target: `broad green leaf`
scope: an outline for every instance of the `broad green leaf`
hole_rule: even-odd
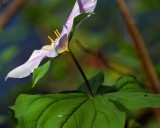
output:
[[[95,98],[91,99],[85,95],[81,93],[76,93],[72,94],[61,94],[39,95],[20,95],[16,101],[15,106],[15,117],[17,118],[21,128],[122,128],[124,127],[125,119],[125,113],[120,111],[121,110],[117,109],[115,105],[107,99],[102,96],[96,96]]]
[[[117,80],[116,85],[115,85],[118,90],[123,91],[129,91],[129,92],[133,91],[138,92],[138,91],[143,92],[147,91],[144,89],[144,85],[137,80],[134,76],[130,75],[125,75],[121,77]]]
[[[20,127],[25,128],[54,128],[52,127],[59,128],[124,128],[125,122],[125,112],[129,110],[133,110],[137,109],[154,107],[156,108],[160,108],[160,94],[153,94],[145,92],[141,87],[140,82],[137,81],[135,77],[131,76],[124,76],[119,78],[115,86],[111,88],[105,87],[101,84],[104,82],[93,82],[93,84],[96,83],[99,85],[98,91],[99,95],[97,94],[94,98],[90,98],[86,95],[82,93],[74,93],[60,94],[38,95],[20,95],[17,99],[15,105],[13,109],[15,116],[19,123]],[[98,78],[97,76],[93,79]],[[98,77],[102,79],[102,77]],[[99,75],[102,76],[104,75]]]
[[[88,16],[95,13],[91,12],[88,12],[90,13],[85,13],[81,14],[74,18],[74,19],[71,31],[69,35],[68,42],[70,42],[70,40],[71,40],[76,27],[77,27],[78,24]]]
[[[119,92],[107,94],[104,94],[103,96],[115,103],[117,102],[121,104],[126,108],[129,110],[134,110],[144,108],[152,108],[150,107],[156,108],[160,108],[160,94],[142,93],[144,92],[132,92],[132,89],[131,92]]]
[[[98,88],[98,92],[96,93],[101,94],[110,93],[120,91],[124,91],[128,92],[127,91],[131,92],[131,91],[135,92],[133,91],[138,92],[147,92],[147,90],[145,89],[143,84],[137,80],[134,76],[130,75],[125,75],[123,76],[122,76],[117,80],[115,85],[112,86],[102,85]]]
[[[96,94],[100,86],[102,86],[102,85],[104,81],[104,76],[103,72],[100,72],[97,74],[89,80],[89,83],[91,88],[93,92],[93,94]],[[86,93],[87,94],[88,94],[88,90],[85,83],[83,83],[79,88],[78,90],[82,90],[81,91]]]
[[[128,75],[129,76],[124,76],[119,78],[115,86],[117,87],[118,91],[116,92],[105,94],[104,95],[107,99],[109,98],[112,102],[116,103],[120,103],[121,104],[126,108],[130,110],[134,110],[137,109],[153,107],[156,108],[160,108],[160,94],[155,94],[147,93],[145,89],[144,90],[142,84],[138,81],[137,80],[134,76]]]
[[[35,69],[33,75],[33,83],[32,87],[34,87],[37,82],[48,72],[50,65],[51,61],[50,63],[50,60],[41,66]]]

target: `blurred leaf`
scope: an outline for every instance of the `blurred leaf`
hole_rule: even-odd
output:
[[[7,122],[7,118],[5,116],[1,115],[0,116],[0,125],[1,125]]]
[[[137,3],[135,5],[135,11],[139,12],[140,13],[148,12],[157,11],[159,10],[159,6],[158,5],[160,4],[159,0],[153,0],[152,2],[146,1],[137,1]]]
[[[6,62],[9,61],[14,57],[15,57],[18,52],[18,48],[14,46],[13,47],[9,47],[3,50],[1,53],[0,60],[1,58],[2,62]]]
[[[81,14],[74,18],[74,19],[73,23],[72,28],[69,34],[68,42],[70,42],[72,38],[74,32],[78,24],[88,16],[92,14],[95,14],[91,12],[87,13]]]
[[[3,28],[0,27],[0,33],[4,32],[3,31]]]
[[[33,75],[33,83],[32,87],[34,87],[37,82],[48,72],[50,65],[51,61],[50,63],[50,60],[41,66],[35,69]]]
[[[104,81],[104,76],[103,72],[99,72],[99,73],[89,80],[89,83],[91,88],[93,92],[93,94],[96,94],[100,86],[102,86],[102,85]],[[77,89],[80,90],[85,93],[88,94],[89,93],[87,87],[86,88],[86,83],[84,83]]]

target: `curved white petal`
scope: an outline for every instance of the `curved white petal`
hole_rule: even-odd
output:
[[[93,12],[96,6],[97,2],[97,0],[77,0],[80,10],[81,13]]]
[[[54,58],[58,56],[58,53],[55,49],[56,49],[55,44],[53,48],[53,49],[51,49],[47,56],[47,57],[52,58]]]
[[[7,80],[9,78],[21,78],[29,76],[34,70],[34,69],[38,67],[41,61],[50,54],[51,51],[49,50],[42,49],[40,50],[35,50],[32,54],[28,61],[26,62],[22,65],[14,69],[10,72],[8,74],[5,80]]]
[[[77,0],[75,4],[69,17],[67,20],[66,25],[68,31],[69,33],[72,27],[74,18],[79,15],[84,13],[93,12],[96,6],[97,2],[97,0]]]
[[[71,30],[73,23],[74,18],[80,14],[80,10],[77,2],[76,2],[69,17],[68,18],[66,24],[65,24],[69,33],[70,29]]]
[[[97,0],[77,0],[68,19],[65,25],[64,27],[63,25],[63,29],[61,33],[60,37],[55,40],[55,49],[53,49],[50,56],[48,57],[53,57],[57,51],[58,55],[59,54],[63,52],[68,50],[68,36],[72,28],[74,18],[79,15],[85,13],[89,12],[93,12],[96,6]]]

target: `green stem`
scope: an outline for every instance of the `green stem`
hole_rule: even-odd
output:
[[[89,82],[86,77],[80,65],[74,55],[70,49],[69,52],[72,58],[80,72],[86,84],[85,84],[89,92],[89,97],[94,98],[94,95],[90,86]]]

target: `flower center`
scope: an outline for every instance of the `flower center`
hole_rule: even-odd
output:
[[[48,50],[52,50],[54,46],[55,40],[53,39],[49,36],[48,37],[51,42],[51,45],[49,45],[43,46],[43,49]],[[60,34],[58,30],[56,29],[54,32],[54,33],[58,39],[60,36]]]

